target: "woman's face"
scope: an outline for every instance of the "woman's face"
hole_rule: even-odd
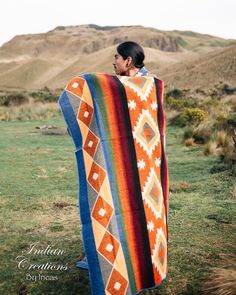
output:
[[[118,75],[124,75],[126,73],[127,69],[127,59],[124,59],[117,51],[114,56],[114,60],[112,64],[113,64],[115,73]]]

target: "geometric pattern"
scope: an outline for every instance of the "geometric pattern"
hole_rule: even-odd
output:
[[[84,81],[80,79],[79,79],[76,77],[75,79],[74,77],[66,87],[66,91],[69,92],[70,92],[75,96],[79,97],[81,99],[83,95],[82,89],[84,88]]]
[[[107,291],[112,295],[121,295],[126,294],[126,291],[128,284],[127,280],[118,272],[114,269],[113,270],[109,279],[108,284],[106,290]]]
[[[98,131],[100,127],[98,119],[94,115],[94,99],[86,82],[83,78],[77,77],[71,81],[65,89],[72,94],[74,100],[78,99],[76,116],[82,138],[82,149],[84,161],[87,184],[90,198],[88,203],[90,212],[92,230],[99,264],[105,288],[105,294],[116,295],[131,294],[131,290],[139,287],[129,285],[130,280],[135,273],[128,277],[127,262],[125,259],[123,250],[135,253],[135,249],[123,249],[119,238],[117,221],[123,216],[115,216],[113,197],[111,193],[110,179],[107,172],[106,161],[104,154],[104,146],[100,138]],[[163,122],[157,115],[157,90],[154,83],[156,83],[152,77],[134,77],[116,76],[120,80],[124,87],[126,95],[135,151],[137,156],[137,171],[139,178],[144,210],[146,221],[151,257],[153,276],[156,285],[158,285],[166,275],[167,269],[167,229],[165,207],[163,196],[161,173],[162,163],[162,143],[163,133],[160,137],[159,129],[164,130],[157,124]],[[132,226],[132,223],[124,225],[125,227]],[[83,224],[84,230],[88,224]],[[123,161],[120,165],[125,168]],[[162,107],[160,103],[160,111]],[[125,177],[129,177],[128,173]]]
[[[90,124],[92,119],[93,113],[93,109],[90,105],[83,101],[82,100],[78,115],[78,119],[80,120],[89,127]]]
[[[157,269],[161,275],[161,276],[163,280],[166,276],[167,266],[167,244],[165,236],[163,232],[162,228],[158,228],[160,229],[157,229],[155,245],[152,256],[152,261],[154,265]]]
[[[144,187],[143,186],[142,195],[143,199],[146,204],[151,210],[156,218],[156,219],[160,218],[162,213],[163,197],[162,188],[160,182],[157,177],[155,173],[153,168],[151,168],[150,172]]]
[[[135,139],[140,145],[151,159],[152,153],[153,151],[160,141],[160,136],[158,128],[149,111],[150,110],[144,110],[144,108],[139,116],[136,126],[135,126],[133,131],[133,135]]]
[[[151,109],[154,111],[156,111],[158,106],[157,105],[157,104],[154,100],[151,104]]]
[[[94,155],[99,142],[99,138],[92,132],[89,130],[87,137],[84,144],[83,149],[93,158]]]
[[[109,277],[108,281],[104,282],[107,290],[111,294],[125,294],[128,287],[128,278],[126,266],[124,258],[124,254],[118,239],[107,230],[114,214],[114,205],[112,200],[109,182],[107,181],[108,185],[104,191],[102,188],[108,179],[106,170],[95,160],[99,145],[101,145],[99,137],[90,130],[90,126],[93,119],[94,109],[92,100],[89,89],[87,91],[87,87],[86,83],[79,81],[75,78],[67,86],[66,90],[71,93],[77,96],[80,101],[79,109],[77,112],[77,121],[81,130],[84,156],[88,160],[84,162],[86,166],[86,176],[88,182],[94,190],[95,194],[95,199],[91,213],[92,224],[96,248],[99,253],[109,265],[107,268],[103,260],[103,269]],[[79,88],[82,84],[83,91]],[[88,159],[87,155],[91,156]],[[112,268],[110,271],[110,265]]]
[[[93,188],[99,193],[101,187],[105,178],[106,174],[106,173],[101,166],[100,166],[94,162],[93,161],[90,172],[88,176],[88,181]]]
[[[100,196],[99,195],[95,203],[92,213],[92,217],[97,221],[104,227],[106,228],[109,223],[112,216],[114,209]]]
[[[154,79],[146,79],[146,84],[143,76],[141,80],[131,79],[128,77],[121,77],[120,80],[124,85],[128,86],[126,92],[132,128],[132,132],[136,151],[139,156],[137,159],[137,164],[145,213],[146,217],[147,227],[152,257],[153,270],[155,281],[158,285],[166,275],[167,269],[167,244],[166,239],[167,229],[163,191],[161,183],[161,145],[157,114],[157,110],[158,106],[155,99],[155,88],[153,87]],[[134,92],[139,95],[134,96]]]
[[[123,76],[123,77],[120,78],[120,80],[123,84],[127,86],[131,89],[140,97],[141,101],[147,101],[147,97],[148,97],[154,85],[154,79],[146,79],[145,77],[141,77],[129,78]]]
[[[120,245],[116,238],[111,234],[107,231],[106,231],[102,239],[99,247],[98,250],[102,256],[106,259],[112,264],[113,264],[116,258],[119,248]]]
[[[136,108],[136,104],[134,100],[130,100],[128,103],[128,108],[131,110],[135,110]]]

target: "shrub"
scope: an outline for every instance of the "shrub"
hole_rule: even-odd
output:
[[[199,104],[199,102],[196,98],[190,97],[183,100],[183,106],[185,107],[196,108]]]
[[[226,120],[227,123],[230,127],[235,128],[236,128],[236,112],[233,112],[232,114],[231,112]]]
[[[173,88],[173,89],[168,91],[166,94],[166,98],[172,97],[177,98],[179,98],[183,96],[183,91],[181,91],[181,90],[177,88]]]
[[[205,119],[206,119],[207,115],[207,112],[204,111],[198,108],[186,108],[185,111],[186,115],[188,119],[188,122],[195,124],[197,124],[201,122]]]
[[[60,112],[56,104],[54,103],[36,103],[32,104],[28,104],[19,106],[15,106],[5,107],[4,106],[0,107],[0,121],[16,121],[35,120],[40,120],[47,119],[52,117],[57,116],[61,113]]]
[[[211,136],[212,138],[213,131],[212,126],[212,122],[208,120],[208,121],[201,122],[197,127],[193,128],[193,135],[192,135],[196,143],[198,143],[203,144],[210,140]]]
[[[174,98],[174,97],[170,97],[167,99],[167,103],[171,108],[172,109],[180,110],[182,107],[182,102],[179,100]]]
[[[20,105],[24,103],[28,102],[28,97],[22,93],[11,93],[13,94],[4,95],[0,97],[0,105],[3,106],[15,106]]]
[[[236,127],[236,112],[233,112],[229,113],[222,113],[217,116],[214,124],[214,128],[219,130],[221,129],[226,130],[231,134],[233,134]]]
[[[234,93],[235,91],[236,93],[236,87],[232,87],[227,84],[224,84],[222,89],[225,94],[229,95]]]
[[[229,165],[224,163],[218,163],[213,166],[212,167],[210,170],[210,173],[213,174],[223,172],[228,170],[229,169]]]
[[[203,121],[203,120],[207,118],[208,113],[198,108],[185,108],[184,111],[179,114],[173,119],[171,123],[174,125],[176,125],[182,127],[189,125],[196,125]]]
[[[56,102],[58,99],[58,95],[57,95],[51,91],[46,86],[45,88],[36,92],[35,90],[35,92],[31,92],[30,94],[34,99],[37,102]]]
[[[236,165],[233,165],[231,168],[231,175],[235,177],[236,177]],[[236,195],[236,188],[235,186],[235,192],[234,190],[235,193],[235,197]]]
[[[177,114],[176,116],[171,119],[170,123],[173,125],[174,125],[182,127],[186,127],[184,126],[188,125],[188,118],[184,112]]]
[[[65,30],[66,29],[65,26],[58,26],[54,29],[57,30]]]
[[[215,108],[219,106],[220,104],[220,102],[219,101],[215,99],[210,98],[208,99],[207,99],[201,103],[201,108],[203,108],[205,110],[209,110],[209,108]]]
[[[221,96],[227,94],[225,95],[230,95],[235,93],[236,91],[236,87],[234,87],[230,86],[226,83],[221,82],[213,87],[215,88],[211,90],[211,95],[212,97],[221,98]]]
[[[187,126],[185,129],[183,136],[184,140],[191,138],[193,138],[193,134],[194,134],[193,130],[194,130],[192,126]]]
[[[191,98],[185,99],[177,99],[173,97],[169,97],[167,100],[167,104],[172,108],[178,110],[182,110],[184,108],[190,108],[197,107],[198,103],[199,102],[195,99],[190,97]]]
[[[194,142],[194,143],[201,144],[207,143],[212,137],[213,133],[212,125],[213,125],[211,121],[209,120],[201,122],[198,126],[195,127],[192,125],[186,127],[184,131],[183,138],[186,146],[186,140],[190,140],[189,143],[190,145],[190,143],[193,138]]]

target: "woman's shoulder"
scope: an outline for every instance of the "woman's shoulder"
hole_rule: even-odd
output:
[[[150,73],[147,75],[158,79],[158,76],[156,74]]]
[[[152,73],[147,70],[147,68],[143,67],[142,67],[136,75],[136,76],[143,77],[152,77],[158,80],[163,82],[157,75]]]
[[[155,78],[159,78],[158,77],[157,75],[150,72],[144,67],[142,67],[139,71],[136,76],[150,76]]]
[[[150,77],[152,77],[157,80],[161,82],[163,82],[163,80],[159,78],[156,74],[150,73],[147,75]]]

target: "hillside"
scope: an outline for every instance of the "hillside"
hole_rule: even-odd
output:
[[[203,55],[197,58],[194,58],[190,61],[185,61],[179,62],[173,66],[162,69],[159,73],[164,80],[167,81],[169,86],[177,87],[182,88],[197,88],[201,87],[207,89],[221,82],[226,83],[232,85],[236,85],[236,45],[235,45],[225,49],[219,49],[209,53]]]
[[[58,27],[53,30],[43,34],[36,34],[16,36],[11,40],[0,47],[0,87],[20,87],[33,89],[45,87],[54,88],[61,88],[74,76],[86,72],[102,72],[113,73],[112,61],[116,46],[121,42],[127,40],[133,40],[138,42],[144,47],[146,54],[146,66],[153,72],[158,74],[160,78],[165,79],[166,84],[171,84],[184,85],[186,80],[182,72],[191,69],[191,78],[188,82],[196,81],[195,76],[199,74],[195,64],[202,65],[203,70],[211,83],[223,78],[217,76],[217,71],[212,75],[211,71],[215,70],[214,65],[220,62],[225,64],[222,68],[227,69],[224,54],[228,56],[230,64],[230,56],[235,53],[235,47],[228,48],[236,44],[236,40],[227,40],[220,38],[187,31],[162,31],[152,28],[147,28],[140,26],[112,27],[110,26],[102,27],[95,25],[82,25],[80,26]],[[235,63],[232,63],[232,70],[227,75],[228,82],[234,81],[233,73],[235,68]]]

